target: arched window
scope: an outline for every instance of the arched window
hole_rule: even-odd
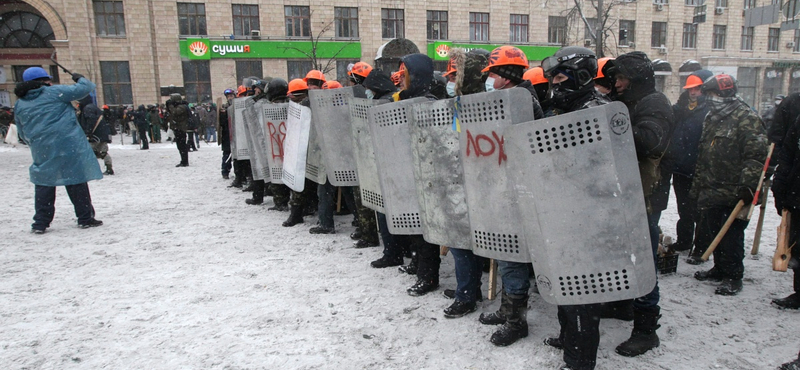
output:
[[[0,15],[0,47],[5,48],[53,48],[49,41],[55,39],[54,33],[48,21],[42,17],[33,13],[21,11],[13,11]]]

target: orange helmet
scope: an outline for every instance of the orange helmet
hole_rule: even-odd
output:
[[[337,81],[331,80],[333,81],[329,81],[325,82],[322,86],[322,89],[333,89],[342,88],[342,85]]]
[[[597,61],[597,74],[595,78],[596,79],[607,77],[603,72],[603,70],[606,65],[609,61],[612,61],[616,58],[608,57],[602,57],[604,58],[599,58]]]
[[[689,75],[687,79],[686,84],[683,88],[684,89],[689,89],[702,86],[704,82],[701,78],[695,75]]]
[[[307,74],[303,81],[308,82],[308,79],[315,79],[320,80],[324,82],[326,81],[324,74],[321,71],[317,70],[312,70],[307,73]]]
[[[308,90],[308,86],[306,82],[302,79],[294,79],[289,82],[287,95],[291,95],[295,92],[303,90]]]
[[[489,65],[480,72],[488,72],[490,68],[501,66],[520,66],[526,69],[529,68],[528,60],[525,54],[520,49],[513,46],[505,45],[496,48],[489,54]]]
[[[247,92],[247,88],[242,85],[240,85],[237,90],[237,97],[244,97]]]
[[[457,68],[456,65],[455,60],[451,58],[449,61],[446,72],[443,74],[442,75],[443,77],[447,77],[452,74],[457,72]]]
[[[109,109],[109,106],[108,105],[104,105],[103,104],[102,109]]]
[[[397,72],[392,73],[391,78],[392,81],[396,86],[399,85],[405,74],[405,67],[403,63],[401,63],[399,68]]]
[[[353,74],[366,78],[372,70],[374,68],[368,64],[364,62],[357,62],[348,73],[348,75],[352,75]]]
[[[530,81],[532,85],[536,85],[549,82],[544,76],[543,68],[541,66],[537,66],[530,69],[525,72],[522,79]]]

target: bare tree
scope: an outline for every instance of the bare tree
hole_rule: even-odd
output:
[[[619,0],[588,0],[588,4],[580,0],[573,0],[574,6],[566,11],[566,15],[568,28],[576,29],[578,23],[582,23],[591,39],[595,41],[597,58],[603,57],[610,49],[606,40],[613,38],[615,46],[612,54],[616,55],[616,45],[619,44],[612,29],[616,26],[618,19],[611,17],[612,10],[622,2]],[[593,25],[589,20],[591,13],[595,13],[595,24]]]
[[[312,68],[320,71],[326,74],[335,69],[336,57],[346,49],[349,45],[354,44],[353,40],[344,44],[329,58],[320,58],[317,53],[320,40],[333,40],[333,38],[322,39],[324,35],[333,28],[334,21],[330,21],[326,23],[322,22],[321,21],[322,27],[315,37],[312,32],[307,39],[311,42],[311,50],[304,50],[293,46],[289,47],[281,47],[285,50],[294,50],[306,56],[312,63]],[[313,12],[311,14],[313,17]]]

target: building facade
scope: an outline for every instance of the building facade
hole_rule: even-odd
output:
[[[143,0],[0,0],[0,104],[13,104],[13,88],[25,68],[34,65],[45,66],[62,82],[70,79],[49,57],[73,71],[85,75],[98,84],[97,95],[99,104],[145,104],[163,101],[162,86],[184,86],[189,101],[198,102],[216,100],[225,88],[235,88],[245,76],[301,77],[313,67],[324,69],[328,78],[343,79],[348,65],[361,60],[390,69],[397,67],[390,52],[392,39],[407,39],[436,61],[437,69],[445,70],[448,47],[482,48],[488,50],[506,43],[521,47],[534,65],[563,45],[580,45],[596,48],[597,11],[585,0],[580,10],[569,0],[487,2],[471,0],[448,0],[437,2],[414,0],[351,1],[333,0],[323,2],[275,0],[193,1]],[[703,0],[643,0],[635,1],[605,1],[607,16],[603,25],[604,55],[614,56],[638,49],[657,61],[658,88],[675,101],[689,72],[679,67],[700,65],[713,71],[729,73],[738,79],[743,98],[756,109],[761,109],[777,95],[800,90],[800,30],[781,30],[781,23],[745,27],[744,9],[767,5],[772,0],[716,0],[706,5],[705,22],[693,23]]]

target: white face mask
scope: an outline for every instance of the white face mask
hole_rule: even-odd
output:
[[[485,82],[485,90],[488,92],[493,91],[496,89],[494,87],[495,79],[491,77],[489,77]]]
[[[448,82],[446,86],[446,88],[448,96],[453,97],[456,95],[455,90],[455,83],[453,82]]]
[[[374,99],[374,94],[372,90],[366,89],[365,93],[367,98],[371,100]]]

